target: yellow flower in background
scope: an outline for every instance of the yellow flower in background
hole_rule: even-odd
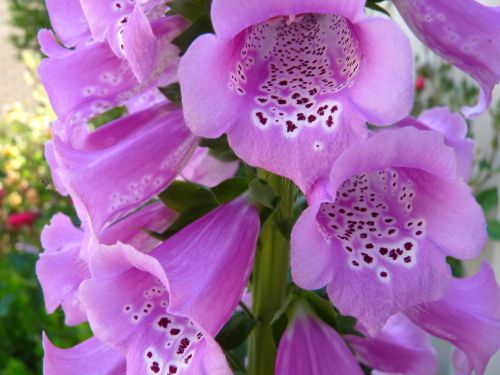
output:
[[[7,175],[4,182],[7,187],[10,186],[14,185],[20,178],[21,177],[19,172],[15,171],[7,171]]]
[[[2,145],[4,146],[0,146],[0,155],[6,158],[11,158],[19,156],[20,153],[18,148],[12,145]]]
[[[13,208],[16,208],[20,206],[22,202],[22,198],[20,194],[17,192],[11,192],[7,197],[6,201],[9,206]]]

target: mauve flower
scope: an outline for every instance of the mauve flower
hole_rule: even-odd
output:
[[[86,314],[81,304],[78,289],[82,281],[90,277],[88,265],[88,246],[91,235],[88,230],[77,228],[73,225],[68,217],[62,214],[56,214],[42,232],[41,237],[42,245],[45,251],[41,254],[36,266],[37,275],[43,291],[46,309],[48,313],[52,313],[61,305],[65,315],[65,324],[70,325],[78,325],[87,319]],[[146,228],[152,231],[163,231],[176,215],[160,203],[147,206],[96,235],[102,243],[112,245],[118,241],[132,245],[146,252],[157,246],[160,242],[148,234],[143,230]]]
[[[20,213],[14,213],[9,215],[6,220],[6,227],[12,230],[17,231],[24,227],[31,228],[36,220],[39,216],[39,213],[35,212],[22,212]]]
[[[363,372],[349,348],[338,333],[331,327],[322,321],[306,308],[300,305],[296,307],[294,318],[281,338],[279,345],[275,370],[276,375],[304,374],[313,375],[325,375],[329,374],[344,375],[362,375]]]
[[[464,181],[458,176],[454,150],[444,144],[443,136],[435,131],[423,131],[410,127],[382,131],[364,142],[353,146],[341,155],[332,167],[329,185],[320,186],[309,198],[310,206],[301,216],[293,229],[291,247],[292,255],[291,260],[293,280],[300,286],[307,289],[317,289],[327,285],[330,298],[343,314],[357,317],[371,335],[375,334],[390,316],[411,306],[440,298],[444,292],[451,277],[450,269],[445,260],[446,255],[468,260],[479,254],[487,238],[483,213]]]
[[[85,128],[79,128],[81,133],[75,134],[76,128],[68,127],[73,134],[61,134],[56,131],[53,141],[47,148],[46,153],[56,185],[61,185],[70,195],[81,219],[93,227],[94,232],[100,232],[105,225],[122,217],[159,193],[173,180],[184,166],[197,145],[198,139],[190,133],[184,122],[181,110],[169,105],[159,105],[118,119],[92,132],[88,132]],[[63,140],[63,136],[70,139]]]
[[[488,262],[483,262],[480,271],[474,276],[463,279],[453,279],[442,298],[437,301],[427,303],[412,307],[406,311],[407,315],[418,325],[433,335],[448,341],[457,347],[453,361],[458,374],[471,374],[473,370],[479,375],[483,374],[491,357],[500,349],[500,289],[496,281],[494,272]]]
[[[174,373],[183,370],[188,374],[230,374],[223,352],[214,341],[213,337],[231,316],[243,293],[251,271],[259,227],[259,218],[256,210],[243,197],[217,209],[190,225],[160,245],[147,255],[130,246],[121,243],[111,246],[93,244],[90,261],[91,278],[82,284],[80,292],[93,332],[102,343],[95,341],[87,345],[91,346],[89,357],[96,351],[107,351],[105,345],[118,348],[125,354],[128,374],[157,373]],[[69,359],[61,352],[49,347],[45,361],[52,364],[54,375],[58,373],[58,361],[65,367]],[[100,374],[112,374],[104,362],[96,362],[101,367],[93,370]],[[82,349],[78,346],[66,352],[71,358]]]
[[[430,49],[453,64],[476,80],[480,86],[481,90],[479,101],[474,108],[467,107],[462,110],[466,116],[476,116],[486,111],[491,104],[493,88],[500,80],[500,7],[488,7],[475,0],[393,0],[398,11],[415,34]]]
[[[62,44],[69,48],[80,48],[93,41],[92,40],[88,24],[84,16],[81,5],[79,0],[46,0],[45,2],[50,20],[51,25]]]
[[[438,366],[438,362],[436,353],[430,342],[431,336],[409,320],[405,315],[400,313],[393,316],[389,319],[381,331],[373,338],[368,336],[362,326],[358,325],[357,329],[366,334],[365,337],[353,336],[346,336],[347,341],[360,360],[370,368],[375,369],[384,373],[409,375],[436,374]]]
[[[202,35],[193,42],[181,60],[179,75],[187,124],[196,135],[211,138],[227,133],[232,149],[246,162],[291,179],[306,191],[324,174],[346,146],[366,136],[365,120],[381,126],[403,119],[411,109],[413,94],[413,60],[408,40],[396,24],[388,19],[363,16],[365,0],[342,1],[338,0],[249,0],[244,2],[231,0],[213,0],[211,16],[216,34]]]
[[[401,127],[406,126],[412,126],[422,130],[432,129],[441,132],[444,136],[446,144],[455,150],[457,161],[457,172],[466,182],[471,177],[474,155],[474,143],[471,139],[467,138],[467,134],[468,130],[466,121],[460,114],[451,112],[448,107],[436,107],[422,112],[418,119],[412,117],[408,117],[396,124]]]

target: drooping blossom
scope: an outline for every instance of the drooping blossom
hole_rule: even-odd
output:
[[[473,370],[479,375],[483,374],[490,359],[500,348],[500,289],[495,279],[495,275],[491,267],[487,262],[483,262],[479,272],[475,276],[463,279],[453,279],[442,298],[437,301],[430,302],[409,308],[406,313],[415,323],[433,335],[450,342],[457,347],[453,357],[454,367],[458,374],[471,374]]]
[[[330,298],[343,314],[357,317],[372,336],[379,330],[390,316],[411,306],[440,298],[452,276],[444,257],[451,256],[462,259],[471,259],[479,254],[486,239],[485,222],[482,211],[473,197],[469,188],[457,174],[455,155],[453,149],[445,145],[442,135],[434,131],[423,131],[410,127],[380,132],[361,144],[355,145],[342,154],[332,167],[329,184],[309,196],[311,206],[301,215],[293,230],[291,246],[292,254],[291,262],[293,279],[298,285],[307,289],[316,289],[327,285]]]
[[[210,34],[203,35],[193,42],[180,62],[179,73],[185,115],[188,126],[196,135],[213,138],[227,132],[231,148],[246,162],[289,178],[306,191],[323,175],[345,147],[366,136],[365,121],[380,125],[392,123],[401,119],[409,113],[413,96],[412,55],[407,38],[392,20],[363,16],[364,0],[344,1],[254,0],[242,2],[230,0],[213,0],[211,14],[216,35]]]
[[[79,0],[46,0],[45,2],[50,20],[51,25],[63,45],[69,48],[81,48],[92,42],[92,38],[90,32],[88,24],[84,16],[82,8]]]
[[[430,342],[430,335],[425,332],[409,320],[404,314],[400,313],[393,316],[389,319],[382,329],[375,337],[371,337],[365,332],[365,336],[361,337],[352,335],[346,336],[346,340],[361,361],[370,368],[375,369],[384,373],[409,375],[436,374],[438,366],[437,356],[435,351]],[[358,325],[357,330],[365,331]]]
[[[111,246],[94,244],[90,262],[91,278],[83,283],[80,292],[93,332],[99,340],[88,344],[95,351],[106,351],[106,345],[119,348],[126,358],[128,374],[156,373],[180,373],[182,369],[191,374],[230,374],[224,355],[213,338],[231,316],[243,293],[251,270],[259,226],[259,219],[256,210],[246,202],[246,198],[239,198],[201,218],[161,244],[147,255],[130,246],[121,243]],[[51,350],[46,361],[54,363],[60,360],[62,366],[69,362],[64,353],[71,357],[81,350],[78,346],[65,352]],[[102,375],[115,374],[103,367],[98,373]]]
[[[163,190],[177,175],[187,162],[198,141],[185,126],[181,111],[170,105],[159,105],[118,119],[92,132],[88,132],[86,128],[81,128],[79,134],[75,134],[76,129],[70,129],[72,141],[64,140],[56,132],[52,143],[46,150],[54,179],[60,185],[70,194],[81,219],[89,222],[95,232],[101,231],[105,226],[137,208]]]
[[[478,115],[486,111],[491,104],[493,87],[500,81],[500,7],[488,7],[475,0],[394,0],[395,5],[399,12],[416,36],[430,49],[472,77],[480,86],[481,91],[479,101],[475,107],[468,107],[463,109],[464,114],[470,117]]]
[[[436,107],[422,112],[418,118],[408,117],[399,122],[397,126],[412,126],[424,130],[432,129],[441,132],[444,136],[446,144],[455,150],[457,161],[457,172],[466,182],[471,177],[474,154],[474,143],[471,139],[467,138],[467,124],[464,118],[459,113],[453,113],[446,107]]]
[[[342,375],[361,375],[363,372],[349,348],[339,334],[331,327],[322,321],[302,305],[296,307],[294,317],[280,340],[275,370],[276,375],[302,374],[319,375],[333,374]]]
[[[79,324],[86,320],[86,314],[81,304],[78,289],[83,281],[91,276],[88,265],[88,246],[91,235],[86,228],[76,228],[68,217],[62,214],[56,214],[52,219],[50,224],[44,228],[41,237],[42,246],[45,251],[41,254],[36,266],[37,276],[42,287],[47,312],[52,313],[61,305],[65,315],[65,324],[70,325]],[[160,242],[148,234],[143,230],[159,231],[164,230],[173,219],[174,214],[161,203],[156,203],[142,209],[108,228],[96,236],[102,243],[111,245],[119,241],[135,246],[145,252],[150,250]]]

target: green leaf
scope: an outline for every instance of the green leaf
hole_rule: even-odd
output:
[[[386,9],[376,3],[380,2],[382,1],[368,0],[365,6],[373,10],[383,13],[388,16],[390,17],[390,15]]]
[[[200,147],[206,147],[210,149],[209,154],[219,160],[227,162],[238,160],[237,156],[234,153],[230,147],[226,135],[220,137],[215,139],[203,139],[200,143]]]
[[[201,17],[201,16],[206,15],[206,11],[205,4],[203,0],[174,0],[168,4],[169,8],[175,13],[191,21],[195,21]]]
[[[296,220],[291,218],[287,218],[289,219],[285,219],[277,220],[275,222],[277,226],[277,227],[283,236],[283,237],[289,241],[290,241],[291,237],[291,232],[293,227]]]
[[[192,183],[183,181],[174,181],[170,186],[159,195],[160,200],[169,208],[177,212],[181,212],[195,205],[217,205],[218,203],[216,198],[210,189],[202,185]]]
[[[163,95],[172,102],[177,104],[181,104],[182,101],[180,87],[180,84],[177,82],[168,86],[162,87],[159,88]]]
[[[122,117],[128,113],[126,106],[117,106],[105,112],[90,119],[89,122],[90,127],[94,130],[110,122]]]
[[[217,336],[216,339],[217,341],[224,350],[227,351],[234,349],[241,345],[247,338],[250,334],[256,323],[245,314],[241,312],[236,312],[233,316]]]
[[[248,189],[249,185],[248,179],[238,177],[223,181],[218,185],[212,188],[212,191],[217,200],[219,204],[223,204],[228,202],[234,199],[244,193]]]
[[[213,31],[210,19],[206,14],[195,21],[179,36],[173,40],[173,44],[174,44],[180,48],[182,54],[184,54],[187,49],[192,42],[199,36],[203,34],[213,32]]]
[[[483,191],[479,193],[476,197],[477,202],[478,202],[483,209],[484,212],[487,212],[492,209],[497,207],[499,199],[498,198],[498,191],[497,187],[493,187],[491,188]]]
[[[301,293],[308,301],[310,305],[316,313],[322,320],[333,328],[338,331],[339,329],[338,323],[339,315],[337,311],[333,307],[330,301],[323,298],[319,296],[313,292],[307,292],[305,291]]]
[[[497,241],[500,241],[500,221],[496,220],[488,220],[487,225],[487,229],[490,239]]]
[[[460,260],[452,257],[447,257],[445,261],[449,264],[452,271],[452,275],[455,277],[459,278],[464,276],[463,264]]]
[[[342,335],[353,335],[361,337],[364,337],[364,335],[355,329],[355,327],[357,320],[353,317],[349,316],[345,316],[339,315],[338,322],[338,332]]]
[[[257,178],[250,183],[249,187],[250,197],[253,202],[257,203],[262,206],[273,210],[277,208],[279,204],[281,199],[279,195],[274,188],[265,181],[261,179]]]

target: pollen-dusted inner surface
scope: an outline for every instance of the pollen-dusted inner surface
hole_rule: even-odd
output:
[[[251,112],[252,122],[258,127],[264,129],[274,126],[280,126],[286,136],[295,137],[303,127],[322,126],[326,132],[336,128],[343,108],[333,95],[338,93],[353,83],[360,64],[361,56],[357,39],[349,21],[343,17],[335,15],[326,15],[306,14],[296,18],[282,17],[258,24],[246,30],[242,37],[244,41],[239,58],[228,78],[228,85],[236,94],[248,97],[255,109]]]
[[[353,270],[372,269],[380,282],[389,282],[391,278],[391,271],[398,267],[412,268],[417,261],[419,242],[425,235],[426,221],[413,213],[415,201],[418,197],[411,179],[404,170],[396,169],[386,169],[381,171],[365,173],[355,176],[344,182],[338,190],[335,202],[322,204],[317,216],[318,223],[328,241],[340,241],[349,267]]]
[[[149,375],[165,375],[182,374],[186,372],[193,360],[198,347],[203,344],[203,332],[193,321],[188,318],[167,313],[168,299],[165,287],[157,280],[144,290],[141,301],[134,301],[123,306],[123,313],[128,316],[133,325],[143,325],[144,333],[148,331],[154,332],[154,336],[148,333],[148,337],[154,337],[154,342],[144,350],[143,358]]]

